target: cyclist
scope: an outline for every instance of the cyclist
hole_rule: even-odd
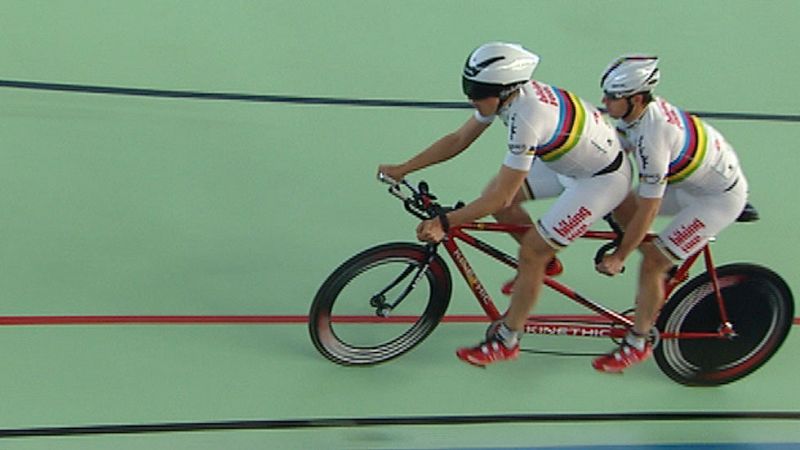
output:
[[[559,250],[567,246],[594,222],[609,212],[624,199],[630,188],[632,169],[614,129],[594,107],[569,92],[531,79],[540,58],[516,43],[491,42],[474,49],[465,63],[462,80],[463,91],[475,109],[474,114],[458,129],[444,136],[404,163],[396,165],[380,165],[379,171],[397,180],[412,172],[454,157],[469,147],[498,116],[508,129],[507,153],[498,174],[492,179],[479,197],[462,208],[420,223],[416,234],[421,241],[437,242],[443,239],[448,227],[476,220],[490,214],[504,222],[534,224],[529,231],[520,235],[519,266],[509,308],[502,320],[490,327],[485,340],[476,346],[457,349],[459,359],[474,365],[484,366],[496,361],[515,359],[519,353],[519,339],[529,313],[535,304],[545,276],[545,268]],[[520,204],[528,199],[558,196],[551,208],[534,223]]]
[[[626,149],[634,153],[639,172],[639,184],[614,213],[626,232],[620,246],[595,266],[599,272],[609,275],[619,274],[626,258],[638,247],[642,255],[636,299],[635,324],[618,349],[593,361],[593,368],[606,372],[618,372],[649,357],[653,351],[647,338],[664,298],[664,281],[669,270],[676,264],[702,249],[708,240],[736,220],[746,204],[748,185],[734,150],[716,129],[652,93],[659,81],[658,57],[630,54],[614,60],[603,72],[600,83],[604,93],[603,102],[612,118],[618,119],[617,126]],[[641,242],[658,214],[675,216],[652,242]]]

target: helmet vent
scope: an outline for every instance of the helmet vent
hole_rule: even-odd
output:
[[[505,56],[499,56],[487,59],[473,66],[468,64],[464,67],[464,74],[469,77],[474,77],[478,75],[481,71],[493,63],[501,60],[505,59]]]

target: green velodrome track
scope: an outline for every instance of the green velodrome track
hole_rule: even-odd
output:
[[[536,77],[599,103],[598,75],[612,57],[637,50],[662,57],[661,95],[690,111],[701,111],[737,148],[763,220],[727,229],[714,246],[717,261],[758,261],[782,274],[796,293],[800,291],[796,244],[800,94],[797,89],[799,1],[404,1],[196,1],[2,0],[0,19],[0,205],[1,365],[0,449],[507,448],[680,445],[684,448],[733,448],[792,448],[800,445],[800,400],[797,325],[776,357],[750,378],[716,389],[691,389],[672,383],[651,361],[619,377],[594,374],[586,357],[525,356],[515,363],[478,371],[455,360],[453,350],[480,337],[483,324],[446,323],[415,351],[394,362],[367,370],[334,366],[315,353],[301,321],[319,284],[335,266],[358,250],[389,240],[413,240],[415,224],[373,179],[377,164],[401,160],[460,124],[470,113],[461,106],[459,70],[467,53],[484,40],[519,41],[543,56]],[[459,159],[421,174],[445,200],[468,200],[477,195],[502,161],[504,130],[497,126]],[[567,282],[624,310],[631,303],[634,275],[608,280],[592,272],[589,246],[576,246],[564,255]],[[75,323],[74,317],[285,317],[256,323]],[[450,107],[407,105],[293,101],[304,98],[440,102]],[[479,307],[459,283],[449,313],[476,314]],[[487,286],[499,286],[511,273],[480,262],[475,266]],[[225,99],[151,95],[153,90],[252,95]],[[146,90],[96,93],[64,90],[64,85]],[[540,312],[565,312],[557,297],[544,296]],[[609,341],[562,344],[589,351],[605,351]],[[525,344],[550,346],[554,342],[530,337]],[[36,83],[60,83],[60,90],[46,89]]]

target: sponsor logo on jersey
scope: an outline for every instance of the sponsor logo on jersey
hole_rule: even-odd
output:
[[[644,171],[646,170],[649,162],[649,157],[645,154],[644,143],[643,144],[644,137],[640,136],[637,141],[637,150],[640,158],[641,164],[641,170]]]
[[[603,153],[607,153],[607,149],[603,147],[599,144],[593,139],[591,139],[590,142],[597,150]],[[612,142],[609,138],[607,141],[608,146],[610,147],[612,146]]]
[[[554,93],[551,87],[546,85],[543,85],[535,81],[532,81],[532,85],[535,93],[540,102],[554,106],[558,106],[558,102]]]
[[[676,126],[681,129],[683,129],[682,122],[678,114],[675,109],[671,107],[665,100],[659,98],[658,104],[663,113],[666,118],[668,123]]]
[[[513,140],[517,132],[518,127],[517,127],[516,123],[517,113],[515,112],[511,117],[509,123],[509,140]]]
[[[524,144],[513,143],[509,143],[508,146],[509,152],[515,155],[519,155],[524,153],[528,150],[528,146]]]
[[[648,184],[656,185],[666,183],[666,178],[664,175],[656,174],[649,174],[643,173],[639,175],[639,181]]]

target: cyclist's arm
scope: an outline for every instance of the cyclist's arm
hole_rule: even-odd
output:
[[[480,197],[461,208],[446,214],[450,225],[458,225],[474,221],[491,214],[511,204],[512,200],[521,187],[528,173],[527,171],[515,169],[503,165],[494,181]]]
[[[490,188],[485,191],[480,197],[461,208],[446,214],[448,225],[453,226],[474,221],[492,213],[510,204],[525,179],[528,172],[510,168],[504,165]],[[428,220],[424,220],[417,226],[417,236],[421,241],[430,242],[439,242],[445,235],[440,217]]]
[[[662,199],[660,198],[654,198],[636,197],[636,208],[631,218],[628,222],[625,228],[625,233],[621,243],[613,254],[623,261],[637,248],[644,238],[651,226],[660,208]]]
[[[632,213],[628,212],[630,216],[625,225],[625,235],[619,247],[612,255],[624,261],[640,244],[649,230],[660,208],[663,196],[667,187],[666,175],[668,171],[670,143],[665,133],[652,133],[639,138],[635,153],[636,163],[639,170],[639,183]],[[621,205],[624,211],[626,205]]]
[[[402,164],[395,166],[380,166],[379,171],[386,167],[389,175],[393,175],[400,179],[410,173],[421,169],[450,159],[461,153],[467,148],[489,127],[490,123],[482,123],[472,116],[458,129],[442,137],[421,152]]]

